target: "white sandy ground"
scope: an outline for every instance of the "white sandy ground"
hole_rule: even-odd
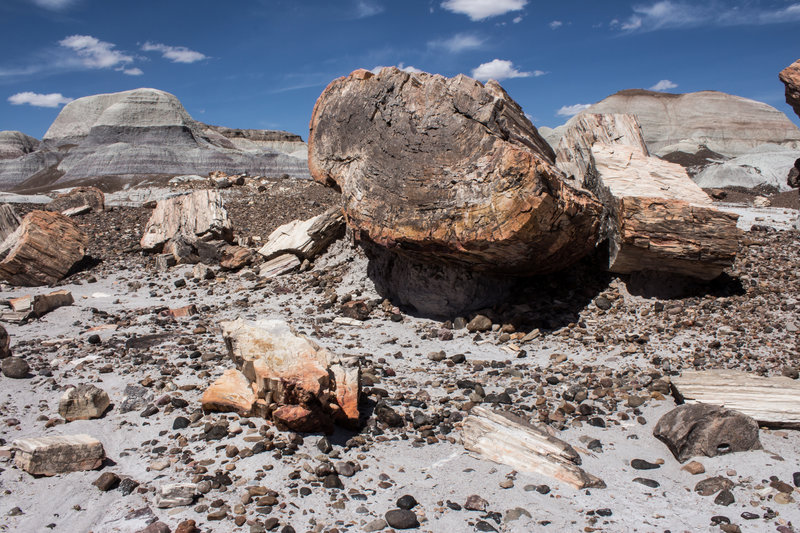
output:
[[[368,450],[340,448],[342,460],[354,459],[364,467],[353,478],[342,478],[346,492],[353,487],[368,497],[366,501],[349,500],[344,509],[333,509],[331,491],[317,488],[306,498],[288,496],[287,475],[305,462],[315,466],[317,436],[307,437],[298,454],[287,465],[269,452],[238,460],[228,460],[215,448],[231,443],[240,447],[252,445],[243,440],[250,430],[226,441],[189,441],[197,459],[215,458],[219,464],[234,464],[245,485],[264,464],[274,466],[258,484],[277,490],[288,505],[271,513],[300,532],[338,527],[340,531],[362,531],[363,525],[383,516],[403,494],[412,494],[421,504],[416,510],[423,518],[421,531],[446,532],[472,531],[482,512],[444,510],[438,503],[447,500],[463,504],[469,494],[479,494],[489,502],[489,509],[502,513],[520,507],[532,516],[494,526],[500,531],[582,531],[588,526],[611,532],[719,531],[709,517],[722,514],[746,531],[775,531],[777,524],[800,523],[800,493],[794,492],[795,503],[782,505],[769,501],[776,491],[755,488],[772,474],[789,483],[793,472],[800,471],[800,431],[761,431],[764,450],[702,459],[707,473],[695,477],[685,472],[663,444],[651,435],[658,418],[676,405],[670,396],[664,402],[650,401],[642,410],[646,424],[609,417],[608,428],[572,427],[559,435],[580,450],[585,470],[603,479],[609,488],[580,491],[542,475],[517,473],[513,488],[503,490],[499,485],[513,469],[469,456],[458,441],[414,448],[410,439],[371,444]],[[100,472],[81,472],[36,479],[7,462],[0,462],[0,531],[19,532],[51,531],[82,532],[134,532],[146,525],[143,519],[124,518],[130,511],[147,506],[173,528],[180,520],[194,518],[204,531],[248,531],[230,522],[209,522],[192,508],[156,509],[152,492],[122,497],[118,490],[102,493],[91,485]],[[0,436],[6,440],[47,435],[87,433],[99,439],[116,465],[105,469],[137,480],[145,487],[157,487],[166,482],[188,481],[191,475],[179,461],[161,472],[148,471],[148,465],[158,457],[136,451],[141,442],[154,439],[171,448],[172,422],[179,412],[142,419],[137,410],[126,414],[112,411],[99,420],[79,421],[46,429],[38,416],[56,417],[60,391],[44,385],[44,378],[17,380],[0,377]],[[59,287],[73,292],[75,305],[59,309],[26,325],[5,325],[14,344],[23,340],[75,339],[85,347],[86,325],[99,325],[90,308],[108,311],[236,300],[235,287],[252,285],[233,274],[214,283],[213,297],[198,289],[196,300],[185,290],[162,291],[163,297],[150,298],[148,286],[128,293],[127,281],[135,278],[131,271],[121,271],[94,283]],[[438,323],[406,316],[403,324],[375,318],[359,327],[335,326],[344,338],[320,338],[320,343],[340,353],[361,354],[371,358],[386,357],[399,376],[421,383],[438,378],[425,354],[443,349],[450,355],[464,352],[470,360],[507,360],[513,357],[492,341],[478,346],[464,330],[455,332],[454,341],[422,340],[417,332]],[[240,316],[280,317],[309,332],[313,317],[303,311],[312,304],[308,292],[253,299],[247,310],[229,304],[213,321]],[[576,351],[554,335],[525,345],[529,363],[546,367],[551,353],[566,353],[572,362],[650,368],[636,355],[623,355],[618,347],[598,357]],[[726,474],[736,483],[733,506],[721,507],[691,491],[697,482],[707,477]],[[118,406],[126,384],[139,382],[143,375],[89,372]],[[65,359],[61,350],[49,354],[59,386],[88,380],[76,370],[63,371],[77,361]],[[345,280],[337,289],[340,295],[361,287],[366,297],[374,297],[370,284],[358,275],[364,267],[355,259]],[[200,379],[185,367],[174,384],[206,384],[233,364],[225,358],[210,378]],[[105,342],[129,333],[148,334],[150,315],[143,315],[139,323],[123,330],[99,332]],[[659,470],[635,471],[628,464],[634,458],[666,462]],[[742,520],[739,515],[746,510],[762,515],[768,506],[780,514],[774,520]],[[166,288],[190,267],[179,267],[152,280]],[[1,290],[0,298],[50,292],[48,288]],[[243,489],[232,486],[227,494],[210,493],[206,503],[220,496],[233,506]],[[603,453],[589,452],[579,438],[585,434],[602,441]],[[590,523],[586,510],[611,508],[614,515]],[[651,354],[673,359],[681,354],[673,353],[654,339]],[[175,331],[175,338],[189,334],[197,322],[184,318]],[[655,490],[630,481],[637,476],[655,479],[661,486]],[[523,490],[526,485],[548,484],[553,490],[549,495]],[[487,392],[515,385],[508,376],[487,387]],[[395,485],[388,489],[377,488],[380,473],[387,474]],[[434,401],[445,393],[432,382],[426,389]],[[197,407],[202,388],[182,395]],[[319,269],[342,258],[331,254],[317,263]],[[10,428],[4,421],[12,416],[22,423]],[[114,362],[113,352],[91,351]],[[196,426],[182,431],[187,437],[200,433]],[[16,506],[25,513],[17,517],[6,516]],[[332,440],[342,442],[350,436],[339,431]],[[391,358],[396,351],[403,351],[403,359]],[[250,504],[247,517],[255,517]]]

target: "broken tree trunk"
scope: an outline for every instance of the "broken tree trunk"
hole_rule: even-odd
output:
[[[524,419],[513,414],[490,410],[480,407],[474,407],[463,423],[462,440],[465,448],[495,462],[510,466],[520,471],[539,473],[565,482],[578,489],[589,488],[605,488],[605,483],[600,479],[586,472],[578,466],[581,462],[579,455],[569,444],[548,434],[546,430],[530,423]]]
[[[732,263],[738,250],[739,232],[736,226],[738,215],[718,211],[713,207],[710,199],[689,177],[685,170],[678,165],[641,154],[638,149],[628,146],[596,144],[591,148],[593,164],[586,178],[586,186],[600,198],[606,208],[608,216],[604,232],[609,242],[609,271],[623,274],[639,271],[667,272],[707,280],[713,279]]]
[[[70,218],[57,213],[37,210],[29,213],[24,217],[20,226],[0,245],[0,277],[13,285],[22,286],[33,286],[48,285],[63,279],[72,267],[84,257],[89,238]]]
[[[736,227],[737,216],[714,210],[711,199],[691,179],[681,166],[650,156],[635,116],[624,114],[582,114],[570,120],[568,128],[558,145],[556,163],[559,169],[572,176],[602,201],[605,215],[601,236],[609,242],[609,271],[625,274],[640,271],[666,272],[709,280],[715,278],[732,263],[738,250],[739,232]]]
[[[789,378],[780,376],[766,378],[732,370],[711,370],[707,371],[688,371],[672,379],[673,392],[678,400],[688,403],[704,403],[717,405],[740,412],[751,417],[763,425],[785,427],[800,427],[800,383]]]

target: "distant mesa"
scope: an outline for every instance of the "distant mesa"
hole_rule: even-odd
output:
[[[638,89],[619,91],[584,110],[582,114],[619,113],[635,115],[640,123],[647,147],[651,154],[682,164],[702,187],[721,187],[732,186],[753,187],[765,185],[781,190],[786,190],[785,176],[800,153],[800,130],[780,111],[764,103],[716,91],[705,91],[682,94],[671,94]],[[567,128],[566,124],[555,129],[540,128],[540,132],[554,147]]]
[[[94,95],[78,99],[65,106],[45,134],[41,142],[19,132],[0,132],[0,190],[29,191],[93,182],[106,188],[113,188],[144,179],[217,171],[270,176],[288,175],[299,178],[309,178],[306,145],[299,136],[284,131],[245,130],[206,125],[193,119],[174,95],[155,89],[143,88],[119,93]]]

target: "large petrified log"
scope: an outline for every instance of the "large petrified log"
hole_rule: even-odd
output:
[[[786,101],[793,109],[796,114],[800,117],[800,59],[799,59],[779,73],[779,78],[785,85],[785,93]]]
[[[581,460],[577,452],[567,443],[547,433],[546,429],[532,424],[524,419],[513,414],[474,407],[463,423],[462,440],[465,448],[495,462],[510,466],[520,471],[539,473],[565,482],[578,489],[589,488],[606,488],[603,481],[580,468]]]
[[[356,427],[359,419],[360,369],[357,359],[337,356],[305,337],[296,335],[285,321],[274,319],[263,319],[252,322],[239,319],[221,323],[223,336],[231,356],[245,377],[254,384],[258,398],[265,400],[272,412],[273,420],[297,431],[331,431],[333,422],[349,427]]]
[[[341,189],[345,218],[357,238],[423,261],[440,261],[464,265],[474,271],[524,275],[555,271],[568,266],[595,248],[601,206],[592,195],[569,184],[553,165],[554,154],[519,107],[494,80],[484,85],[463,75],[450,78],[424,73],[409,73],[386,67],[376,74],[362,69],[330,83],[316,103],[310,124],[309,167],[315,180]]]
[[[711,200],[690,178],[683,167],[648,155],[635,117],[628,115],[608,115],[585,114],[574,118],[558,146],[558,166],[568,172],[581,172],[584,185],[601,199],[607,213],[601,234],[609,241],[609,270],[618,273],[653,271],[684,275],[707,280],[713,279],[732,263],[738,250],[739,231],[736,227],[737,216],[714,209]]]
[[[30,286],[48,285],[61,280],[75,264],[84,258],[88,237],[76,224],[67,217],[58,213],[37,210],[29,213],[24,217],[20,225],[0,246],[0,277],[13,285]]]
[[[688,403],[704,403],[717,405],[738,411],[754,419],[762,425],[786,427],[800,427],[800,385],[794,380],[783,376],[767,377],[754,376],[744,372],[732,370],[711,370],[707,371],[689,371],[671,379],[673,390],[678,400]]]
[[[160,251],[169,240],[178,239],[191,243],[197,240],[208,240],[217,239],[230,240],[232,236],[232,225],[219,192],[212,190],[200,190],[192,193],[159,201],[149,220],[140,243],[143,250]]]

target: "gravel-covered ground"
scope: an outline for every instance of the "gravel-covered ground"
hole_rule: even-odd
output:
[[[6,324],[14,355],[25,358],[33,372],[29,379],[0,378],[0,445],[22,437],[87,433],[102,441],[110,461],[101,469],[131,481],[106,493],[93,486],[98,470],[33,479],[0,452],[0,531],[138,531],[158,519],[174,532],[180,523],[192,519],[202,531],[389,531],[383,517],[406,494],[419,502],[413,509],[423,531],[793,531],[791,523],[799,523],[800,432],[761,429],[762,450],[700,459],[705,473],[687,473],[652,432],[659,418],[675,406],[668,381],[684,369],[734,368],[765,376],[784,375],[797,379],[800,362],[800,240],[796,231],[775,231],[763,222],[744,234],[736,264],[721,278],[705,286],[672,285],[640,277],[623,278],[602,272],[590,258],[566,272],[521,283],[512,302],[481,311],[493,324],[486,332],[468,332],[457,318],[444,322],[416,317],[382,300],[365,274],[367,259],[343,239],[307,270],[264,282],[254,269],[219,273],[214,280],[194,280],[188,265],[157,272],[154,259],[137,249],[150,209],[119,207],[76,219],[91,235],[86,268],[58,285],[73,292],[75,303],[26,324]],[[339,431],[328,437],[333,449],[317,446],[323,436],[281,433],[261,419],[200,412],[200,395],[226,368],[233,368],[219,330],[219,321],[237,318],[280,317],[333,352],[361,357],[363,373],[362,431]],[[459,440],[461,422],[476,403],[509,410],[549,426],[581,454],[584,469],[604,480],[608,488],[579,491],[546,476],[521,472],[468,455]],[[237,235],[257,243],[283,222],[318,214],[337,201],[336,194],[313,182],[275,181],[226,189],[223,193]],[[63,423],[58,413],[59,397],[68,385],[91,382],[108,392],[114,406],[100,419]],[[156,489],[168,482],[195,482],[202,493],[190,506],[159,510],[154,503]],[[372,312],[357,327],[334,323],[343,301],[365,298]],[[699,480],[722,475],[732,482],[733,503],[693,491]],[[402,427],[390,427],[374,410],[379,402],[403,416]],[[3,285],[0,298],[50,292],[53,288],[14,288]],[[196,304],[198,315],[171,319],[163,310]],[[483,512],[463,508],[472,494],[486,500]],[[631,463],[642,458],[658,468],[640,472]]]

